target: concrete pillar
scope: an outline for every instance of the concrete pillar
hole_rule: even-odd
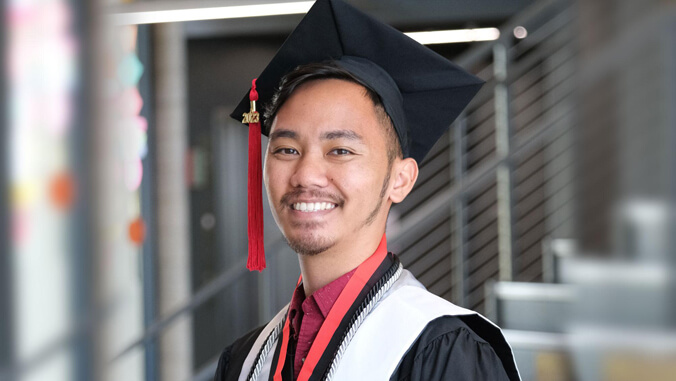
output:
[[[157,160],[156,164],[157,214],[157,289],[158,311],[160,318],[173,311],[188,300],[191,294],[190,257],[189,195],[185,174],[185,160],[188,144],[186,65],[186,50],[182,24],[178,23],[156,25],[154,29],[156,100],[156,144]],[[162,381],[187,380],[192,376],[192,319],[188,316],[180,318],[166,329],[159,337],[159,372]]]

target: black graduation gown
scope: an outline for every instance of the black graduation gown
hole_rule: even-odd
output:
[[[467,316],[443,316],[429,322],[401,360],[395,372],[390,376],[390,380],[420,381],[449,380],[459,381],[472,380],[516,381],[520,379],[509,347],[504,345],[494,348],[488,341],[488,336],[496,331],[490,323],[477,315]],[[264,327],[262,326],[246,334],[224,350],[220,357],[214,381],[238,381],[242,366],[254,343]],[[292,368],[295,343],[291,340],[282,374],[284,380],[293,381],[293,372]],[[373,277],[382,278],[386,272],[399,262],[391,253]],[[274,356],[277,357],[281,347],[279,339]],[[276,359],[271,366],[273,370],[276,366]],[[374,353],[374,361],[379,355]]]
[[[493,380],[497,381],[518,380],[515,375],[510,378],[500,360],[491,346],[464,323],[460,317],[450,316],[444,316],[429,323],[401,361],[397,369],[389,379],[393,381],[408,381],[419,380],[423,381],[446,380],[462,381],[467,380]],[[259,327],[236,341],[221,353],[214,381],[237,381],[242,365],[250,349],[263,327]],[[285,380],[293,380],[288,368],[283,374]],[[293,364],[293,360],[286,363]]]

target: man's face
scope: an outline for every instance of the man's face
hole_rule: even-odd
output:
[[[292,248],[300,254],[312,255],[353,242],[366,235],[381,234],[389,207],[384,192],[389,171],[385,131],[379,120],[372,102],[365,94],[365,89],[357,84],[337,79],[314,80],[301,85],[280,108],[272,125],[265,163],[265,184],[275,220]]]

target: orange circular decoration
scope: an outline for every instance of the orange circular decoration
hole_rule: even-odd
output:
[[[145,224],[142,218],[138,217],[132,221],[129,225],[128,234],[129,232],[129,237],[131,241],[138,245],[142,244],[145,238]]]
[[[53,177],[49,184],[49,190],[50,202],[58,208],[64,210],[68,209],[72,206],[75,196],[75,182],[72,175],[66,171]]]

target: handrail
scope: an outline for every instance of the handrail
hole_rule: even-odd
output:
[[[246,268],[247,258],[243,257],[214,279],[201,288],[183,305],[177,308],[169,314],[154,322],[146,328],[143,335],[128,345],[110,360],[110,363],[115,362],[138,346],[151,339],[162,331],[166,327],[172,323],[182,315],[191,312],[216,295],[241,276],[249,272]],[[275,255],[281,250],[273,250],[285,242],[283,238],[275,240],[270,246],[272,249],[268,251],[268,256]]]
[[[489,176],[493,174],[500,163],[513,160],[520,157],[542,142],[547,137],[555,131],[559,121],[565,116],[566,111],[559,111],[554,118],[543,123],[545,126],[537,128],[529,135],[518,140],[522,141],[516,145],[514,150],[504,159],[494,159],[482,165],[480,169],[474,171],[463,179],[463,184],[458,186],[454,186],[447,190],[441,192],[427,202],[425,206],[409,214],[402,222],[397,234],[392,237],[388,237],[388,242],[395,243],[405,238],[419,233],[426,228],[422,222],[427,219],[432,218],[440,213],[444,213],[451,203],[459,197],[480,187],[493,178]]]

